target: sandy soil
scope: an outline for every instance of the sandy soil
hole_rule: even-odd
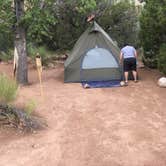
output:
[[[25,87],[21,87],[15,104],[22,105],[31,100],[36,101],[37,107],[36,112],[46,120],[48,125],[47,129],[28,135],[23,135],[17,132],[0,130],[0,166],[166,166],[166,89],[160,88],[156,85],[157,79],[161,76],[156,70],[139,69],[139,73],[141,80],[137,83],[129,82],[129,87],[111,88],[83,89],[80,84],[63,84],[63,65],[59,64],[56,68],[43,71],[43,81],[44,97],[40,97],[40,87],[36,71],[32,68],[29,69],[29,80],[31,84]],[[0,72],[4,72],[11,76],[12,66],[10,65],[0,64]]]

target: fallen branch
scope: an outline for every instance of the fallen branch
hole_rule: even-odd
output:
[[[42,129],[46,127],[46,123],[43,122],[42,119],[34,116],[28,116],[26,112],[17,108],[9,106],[5,104],[0,104],[0,125],[8,126],[16,128],[23,131],[32,131]]]

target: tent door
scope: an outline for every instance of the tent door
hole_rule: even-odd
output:
[[[104,80],[119,79],[119,73],[116,72],[119,71],[119,66],[115,58],[112,54],[111,52],[104,48],[94,48],[90,50],[85,54],[85,55],[82,62],[81,73],[81,80],[90,80],[94,81],[99,80]]]
[[[106,68],[118,68],[118,64],[111,52],[103,48],[95,48],[90,50],[89,50],[84,57],[82,64],[82,69],[89,69]]]

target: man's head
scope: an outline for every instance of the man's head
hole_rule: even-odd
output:
[[[88,16],[86,20],[87,22],[91,22],[94,21],[95,17],[95,14],[92,14]]]

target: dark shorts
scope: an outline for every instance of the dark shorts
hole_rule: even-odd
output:
[[[124,71],[126,72],[131,71],[136,71],[136,58],[128,58],[124,59],[124,65],[123,63],[124,67]]]

